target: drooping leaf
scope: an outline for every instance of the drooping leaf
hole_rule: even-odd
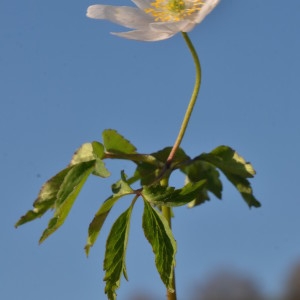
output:
[[[151,245],[155,256],[155,261],[156,267],[161,278],[166,287],[172,292],[174,290],[173,281],[173,273],[175,265],[176,243],[171,230],[165,218],[155,209],[151,205],[148,201],[144,201],[143,228],[145,236]]]
[[[40,191],[38,196],[33,205],[34,209],[29,211],[23,216],[20,219],[15,225],[17,227],[25,223],[33,220],[40,217],[44,214],[50,209],[54,209],[57,205],[56,204],[58,197],[58,192],[61,191],[61,186],[65,179],[66,175],[71,174],[75,170],[71,171],[75,165],[79,165],[84,162],[89,162],[90,165],[94,164],[93,174],[98,176],[105,177],[111,176],[109,172],[106,168],[103,161],[101,159],[103,156],[104,151],[104,147],[101,143],[97,142],[91,143],[86,143],[80,146],[78,150],[74,154],[68,167],[64,169],[47,181],[42,187]],[[53,219],[51,224],[55,223]]]
[[[106,281],[105,292],[107,295],[109,300],[116,300],[116,290],[119,289],[122,272],[126,280],[128,280],[126,270],[126,265],[125,261],[126,255],[126,251],[128,240],[131,213],[132,211],[133,205],[131,205],[125,212],[120,215],[113,225],[107,240],[106,247],[104,263],[104,270],[106,271],[104,281]]]
[[[200,156],[196,158],[211,163],[224,172],[230,173],[231,174],[240,176],[244,178],[250,178],[255,175],[255,171],[250,163],[245,161],[244,158],[239,155],[236,151],[231,148],[227,146],[219,146],[209,153],[204,153],[200,155]]]
[[[115,195],[122,195],[129,194],[133,192],[132,188],[130,186],[127,181],[126,175],[123,170],[122,172],[121,170],[121,178],[119,181],[112,185],[112,190]]]
[[[187,176],[187,182],[196,182],[202,180],[206,180],[206,185],[204,189],[202,189],[192,202],[189,203],[188,207],[193,207],[197,205],[203,204],[205,201],[210,200],[208,193],[208,191],[212,192],[217,198],[221,199],[222,195],[222,183],[219,178],[219,173],[215,166],[205,161],[198,160],[194,160],[182,168],[181,169]]]
[[[114,153],[118,153],[131,154],[136,152],[136,148],[126,139],[115,130],[109,129],[103,131],[102,135],[104,144],[106,151]]]
[[[70,164],[70,166],[78,164],[82,162],[85,162],[95,160],[95,157],[93,151],[93,147],[91,143],[83,143],[85,144],[81,145],[79,149],[77,149],[72,158]]]
[[[46,212],[50,209],[53,209],[57,198],[57,194],[63,181],[65,177],[68,173],[72,167],[70,167],[63,170],[47,181],[42,187],[38,195],[38,196],[33,205],[34,209],[29,211],[23,216],[20,219],[15,225],[16,227],[40,217]]]
[[[97,158],[95,161],[95,167],[93,173],[95,175],[100,177],[105,178],[109,177],[111,175],[109,171],[107,169],[103,160]]]
[[[159,174],[160,170],[160,168],[158,168],[154,165],[148,163],[142,162],[138,164],[135,173],[135,177],[140,179],[141,185],[145,185],[144,186],[151,184],[156,179]]]
[[[260,202],[254,197],[252,189],[250,184],[247,178],[251,178],[255,175],[255,171],[250,163],[247,162],[231,148],[227,146],[220,146],[215,149],[211,152],[202,154],[194,159],[197,160],[204,161],[208,162],[212,164],[222,171],[227,178],[237,189],[250,208],[253,206],[257,207],[261,206]]]
[[[190,202],[194,200],[201,191],[201,190],[205,189],[206,182],[205,180],[201,180],[195,183],[187,183],[184,187],[180,189],[176,189],[173,187],[166,187],[158,185],[155,186],[143,187],[143,191],[141,193],[142,197],[147,201],[155,205],[162,205],[174,207],[179,206],[185,205]]]
[[[104,146],[100,143],[95,141],[91,143],[86,143],[81,146],[74,154],[70,163],[70,166],[83,162],[94,161],[95,163],[95,168],[93,172],[94,175],[99,176],[103,178],[106,178],[110,176],[110,172],[106,169],[104,162],[102,159],[104,155]]]
[[[136,170],[135,175],[140,177],[141,183],[141,185],[145,186],[153,183],[153,182],[159,175],[163,168],[172,149],[171,147],[167,147],[163,149],[150,155],[154,157],[161,162],[162,165],[160,166],[143,162],[139,163],[137,166]],[[182,150],[184,149],[179,148],[175,155],[171,165],[170,168],[171,169],[177,168],[178,165],[185,163],[189,161],[190,161],[190,157],[186,155],[186,153]]]
[[[250,208],[253,206],[254,207],[260,207],[261,205],[259,201],[254,197],[251,185],[247,179],[239,177],[239,176],[229,174],[225,174],[228,179],[236,188],[240,193],[243,198]]]
[[[152,156],[156,157],[158,159],[163,162],[167,162],[166,161],[172,149],[172,147],[167,147],[154,153],[152,153]],[[182,148],[179,148],[176,152],[173,160],[173,164],[174,162],[175,164],[179,162],[187,161],[190,159],[188,155],[186,154]]]
[[[122,197],[133,193],[133,191],[125,180],[125,173],[121,173],[123,178],[113,185],[112,189],[114,194],[105,201],[95,215],[94,219],[92,221],[89,226],[87,243],[85,247],[86,255],[88,255],[91,247],[93,246],[109,213],[114,204]]]
[[[94,168],[94,161],[87,161],[89,162],[84,162],[74,165],[68,169],[68,171],[64,178],[63,182],[61,184],[55,200],[55,209],[53,217],[49,221],[47,229],[43,233],[40,239],[40,243],[42,242],[54,232],[63,224],[71,209],[80,191],[86,180],[93,170]]]
[[[103,159],[105,151],[103,144],[99,143],[101,142],[93,141],[92,144],[93,153],[95,158],[102,159]]]

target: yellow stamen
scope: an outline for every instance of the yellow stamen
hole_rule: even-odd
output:
[[[175,22],[182,20],[194,13],[200,10],[205,3],[205,1],[197,0],[156,0],[150,4],[152,7],[144,10],[147,14],[151,14],[154,18],[155,21],[168,22],[170,21]]]

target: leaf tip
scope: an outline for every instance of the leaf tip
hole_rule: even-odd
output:
[[[89,254],[91,246],[90,244],[87,244],[84,248],[86,256],[87,257],[89,257]]]

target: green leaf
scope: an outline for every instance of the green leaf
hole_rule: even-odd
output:
[[[124,180],[125,176],[123,172],[122,174],[123,179],[120,180],[115,184],[114,184],[112,188],[115,193],[105,201],[95,215],[94,219],[92,221],[89,226],[87,243],[85,247],[86,256],[87,255],[89,255],[90,248],[93,246],[107,217],[111,209],[116,202],[122,197],[133,193],[133,191],[126,181]]]
[[[188,162],[190,159],[190,157],[185,153],[183,149],[179,148],[176,152],[174,157],[172,161],[172,165],[171,168],[173,168],[175,166],[184,162]],[[156,157],[159,160],[165,163],[172,149],[172,147],[167,147],[155,153],[152,153],[152,156]]]
[[[103,159],[104,158],[104,154],[105,152],[103,144],[100,143],[96,141],[93,141],[92,144],[93,153],[95,158]]]
[[[221,199],[222,195],[222,184],[219,178],[219,173],[216,168],[216,167],[209,163],[205,161],[198,160],[194,160],[189,164],[180,169],[181,171],[187,175],[187,182],[197,182],[201,180],[206,180],[206,185],[204,189],[200,190],[199,194],[195,198],[188,206],[193,207],[204,203],[205,201],[210,200],[208,193],[208,191],[212,192],[217,198]]]
[[[16,227],[40,217],[44,214],[50,209],[53,209],[57,198],[57,194],[66,176],[72,167],[70,167],[63,170],[57,174],[45,183],[42,187],[38,195],[38,196],[33,205],[34,209],[29,211],[23,216],[20,219],[15,225]]]
[[[132,154],[136,152],[136,148],[132,144],[116,131],[111,129],[108,129],[103,131],[102,135],[105,149],[109,152],[116,153]]]
[[[128,240],[131,212],[132,212],[133,204],[124,212],[120,215],[113,225],[107,240],[106,247],[104,263],[104,270],[106,271],[104,281],[106,281],[105,292],[110,300],[116,300],[116,289],[118,289],[120,285],[120,281],[122,273],[127,281],[126,265],[125,261],[126,255],[126,251]]]
[[[158,185],[156,186],[143,187],[143,191],[141,193],[142,197],[147,201],[155,205],[162,205],[174,207],[179,206],[185,205],[190,202],[194,200],[197,196],[205,188],[206,180],[201,180],[195,183],[187,183],[184,187],[180,189],[176,189],[173,187],[166,187]]]
[[[200,155],[200,156],[196,158],[211,163],[217,167],[224,172],[240,176],[244,178],[250,178],[255,175],[255,171],[250,163],[246,162],[243,157],[242,157],[235,151],[231,148],[227,146],[219,146],[209,153],[204,153]]]
[[[253,206],[254,207],[260,207],[261,205],[259,201],[254,197],[252,189],[250,184],[248,180],[235,175],[225,174],[228,179],[237,189],[240,193],[243,198],[250,208]]]
[[[77,197],[80,191],[86,180],[93,170],[94,168],[94,161],[85,162],[79,163],[69,168],[67,173],[65,176],[63,181],[60,186],[55,203],[55,209],[54,214],[50,221],[49,221],[47,229],[43,233],[41,238],[39,242],[41,243],[54,232],[63,224]]]
[[[97,158],[95,162],[95,167],[93,173],[95,175],[100,177],[105,178],[109,177],[111,175],[109,171],[107,169],[103,160]]]
[[[145,236],[151,245],[155,256],[155,261],[156,267],[164,284],[171,292],[174,291],[173,280],[173,273],[175,265],[176,243],[171,230],[165,218],[146,201],[144,201],[143,228]]]
[[[109,172],[106,168],[103,161],[101,159],[104,153],[104,147],[101,143],[97,142],[92,143],[86,143],[79,147],[79,148],[74,154],[70,163],[68,167],[64,169],[47,181],[42,187],[40,191],[38,196],[33,205],[33,210],[30,210],[23,216],[20,219],[15,225],[15,228],[25,223],[33,220],[40,217],[46,213],[49,209],[53,209],[58,206],[56,202],[60,196],[57,194],[62,191],[65,187],[61,187],[63,184],[66,176],[72,173],[79,169],[73,169],[74,166],[77,166],[83,163],[89,163],[88,166],[94,165],[93,174],[104,178],[110,176]],[[55,219],[50,222],[53,224]]]
[[[70,161],[70,166],[78,164],[84,162],[91,161],[95,160],[94,152],[93,151],[93,147],[91,143],[86,143],[82,145],[81,145],[79,149],[77,149],[72,158],[71,163]]]
[[[170,153],[172,149],[171,147],[167,147],[157,152],[151,154],[151,157],[152,156],[159,160],[162,164],[163,165],[159,167],[156,165],[144,162],[142,162],[138,163],[135,174],[136,176],[140,177],[141,182],[142,183],[140,184],[145,186],[153,183],[153,182],[157,177],[160,173],[163,167],[165,167],[165,164]],[[179,148],[175,155],[174,159],[172,160],[172,164],[169,169],[173,169],[175,168],[179,165],[187,162],[191,160],[190,159],[181,148]]]
[[[121,178],[119,181],[112,185],[112,190],[115,195],[121,195],[130,194],[134,192],[128,183],[126,177],[126,173],[125,175],[124,171],[121,171]]]
[[[247,178],[251,178],[255,175],[255,171],[250,163],[247,162],[239,155],[234,150],[227,146],[219,146],[211,152],[202,154],[194,159],[197,160],[209,162],[221,170],[227,178],[237,189],[250,208],[253,206],[256,207],[260,207],[261,205],[259,201],[254,197],[252,189],[250,184]]]
[[[94,161],[95,163],[95,168],[93,172],[94,175],[99,176],[103,178],[106,178],[110,176],[110,172],[106,169],[104,162],[102,159],[104,156],[104,146],[100,143],[95,141],[91,143],[86,143],[81,146],[74,154],[70,163],[70,166],[78,164],[82,162]]]
[[[140,164],[139,162],[135,171],[135,177],[140,179],[140,183],[145,186],[151,184],[156,179],[159,174],[160,170],[160,168],[158,168],[154,165],[147,163],[141,162]]]

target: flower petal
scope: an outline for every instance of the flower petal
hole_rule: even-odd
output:
[[[151,3],[155,0],[131,0],[137,7],[144,11],[146,9],[150,7],[151,7]]]
[[[139,9],[138,8],[122,6],[98,5],[93,5],[88,7],[87,13],[87,17],[97,19],[105,19],[128,28],[140,29],[148,27],[149,23],[153,21],[151,17]]]
[[[194,22],[198,23],[202,22],[205,17],[211,12],[220,1],[221,0],[207,0],[201,9],[197,14],[194,20]]]
[[[188,19],[186,19],[181,21],[175,22],[158,22],[152,23],[150,24],[150,28],[158,32],[162,31],[165,32],[172,32],[175,34],[179,32],[188,32],[193,29],[196,24],[197,23],[192,22]]]
[[[111,33],[114,34],[114,35],[128,39],[143,41],[158,41],[167,39],[173,36],[176,32],[162,32],[164,31],[159,32],[150,30],[132,30],[134,31],[116,33],[114,32]]]

